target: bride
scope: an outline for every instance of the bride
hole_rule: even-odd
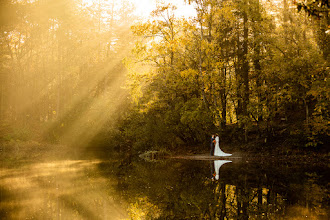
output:
[[[215,142],[214,156],[230,156],[233,154],[229,154],[222,151],[219,146],[219,138],[218,134],[216,134],[215,141]]]

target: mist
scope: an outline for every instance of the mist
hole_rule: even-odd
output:
[[[2,1],[1,6],[1,99],[0,120],[2,124],[1,136],[5,139],[31,139],[50,141],[56,143],[86,143],[93,138],[106,123],[115,123],[123,109],[119,108],[127,102],[127,92],[124,88],[126,71],[123,62],[123,58],[129,55],[133,44],[130,26],[134,21],[135,17],[133,4],[126,1],[107,1],[61,0],[27,1]]]

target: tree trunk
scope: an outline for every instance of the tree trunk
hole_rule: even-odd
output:
[[[225,129],[226,125],[226,120],[227,110],[226,112],[227,107],[226,90],[226,66],[223,70],[223,74],[221,78],[222,78],[222,85],[220,91],[221,105],[222,109],[221,114],[221,128],[224,129]]]
[[[236,184],[236,192],[237,208],[237,219],[240,219],[241,213],[241,196],[240,189]]]
[[[247,13],[248,12],[244,11],[243,16],[243,29],[244,27],[243,36],[243,42],[242,61],[242,70],[243,90],[243,100],[242,111],[243,115],[247,116],[247,108],[249,100],[249,75],[248,77],[249,71],[249,63],[247,58],[248,52],[248,18]]]
[[[262,192],[262,188],[260,185],[257,192],[258,196],[258,214],[260,217],[261,219],[262,217],[262,202],[263,198],[262,195],[263,197]]]
[[[4,113],[3,115],[4,109],[4,86],[5,80],[2,80],[1,86],[1,90],[0,93],[1,91],[0,104],[0,120],[1,122],[4,118]]]
[[[241,62],[242,64],[242,52],[240,40],[240,33],[241,32],[237,31],[237,59],[235,67],[236,82],[237,86],[237,92],[236,90],[237,96],[237,105],[236,110],[237,120],[240,120],[240,116],[241,116],[243,112],[242,101],[242,76],[241,78],[242,67]],[[239,31],[239,24],[238,22],[237,28]]]
[[[225,219],[226,215],[226,186],[224,182],[221,187],[221,191],[222,193],[220,199],[222,206],[221,205],[220,218],[221,220]]]
[[[206,100],[205,89],[204,80],[202,68],[202,50],[203,34],[203,30],[202,19],[202,15],[198,15],[201,16],[199,20],[200,20],[200,26],[201,24],[200,31],[200,40],[199,57],[199,73],[202,83],[201,81],[202,89],[202,97],[205,105],[207,109],[209,109],[209,105],[207,99]]]
[[[61,90],[62,84],[62,79],[63,61],[63,54],[61,46],[62,45],[60,41],[61,41],[61,36],[60,34],[60,39],[58,39],[58,58],[57,81],[58,85],[57,86],[57,96],[56,107],[56,111],[55,116],[56,120],[58,120],[60,119],[61,107],[62,102],[61,98],[62,94]]]

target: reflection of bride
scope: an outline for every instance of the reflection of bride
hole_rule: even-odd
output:
[[[219,178],[219,176],[220,168],[223,164],[228,163],[233,161],[225,160],[214,160],[214,166],[215,172],[215,176],[214,176],[217,181]]]
[[[217,135],[215,139],[216,145],[215,143],[214,156],[230,156],[233,154],[229,154],[222,151],[219,146],[219,136]]]

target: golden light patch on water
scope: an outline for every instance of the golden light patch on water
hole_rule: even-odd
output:
[[[74,161],[67,160],[65,161],[57,161],[46,163],[38,163],[10,169],[1,169],[0,178],[0,197],[1,195],[0,205],[1,209],[6,211],[6,218],[11,219],[123,219],[127,218],[126,207],[124,203],[117,198],[114,188],[116,182],[102,176],[98,172],[98,165],[103,161],[97,160],[80,160]]]

